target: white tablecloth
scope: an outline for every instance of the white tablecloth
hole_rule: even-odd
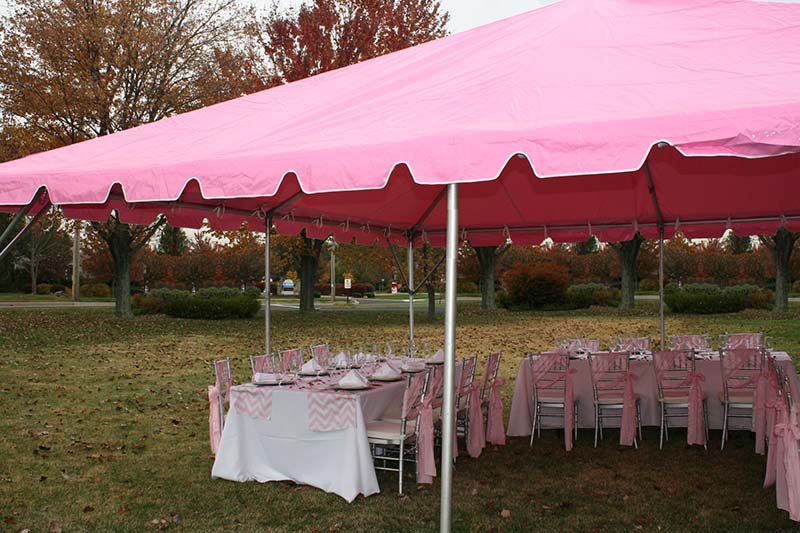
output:
[[[530,381],[529,360],[525,358],[521,363],[518,371],[507,432],[508,436],[529,436],[531,432],[532,385]],[[629,368],[639,377],[634,382],[634,391],[640,398],[641,420],[643,426],[660,426],[660,416],[656,378],[652,363],[648,360],[633,360]],[[723,421],[723,407],[718,395],[722,389],[722,375],[719,358],[696,360],[697,371],[704,374],[703,390],[707,396],[708,412],[708,425],[710,429],[721,429]],[[575,398],[579,403],[579,413],[578,426],[582,428],[594,428],[594,412],[591,379],[587,360],[572,360],[571,367],[578,369],[574,376]],[[800,386],[795,368],[789,356],[784,352],[773,352],[776,362],[788,377],[793,398],[799,398]],[[731,429],[744,428],[750,429],[749,420],[739,419],[731,419]],[[543,427],[563,427],[563,423],[557,419],[542,418]],[[619,420],[604,421],[604,427],[618,427]],[[684,421],[676,419],[675,426],[681,425]]]
[[[244,482],[253,480],[262,482],[288,480],[313,486],[339,495],[351,503],[360,493],[366,496],[380,492],[367,439],[365,421],[377,420],[389,407],[401,404],[405,381],[384,384],[362,391],[345,393],[357,396],[355,427],[329,432],[311,431],[308,421],[308,403],[310,395],[331,393],[285,387],[260,387],[272,391],[272,413],[270,419],[246,414],[236,408],[237,398],[252,392],[254,385],[233,386],[231,393],[231,407],[228,412],[217,455],[212,470],[212,477]]]

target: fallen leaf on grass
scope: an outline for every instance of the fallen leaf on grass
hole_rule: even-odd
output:
[[[507,509],[505,509],[501,511],[501,517],[506,518],[510,518],[511,514],[511,511]]]
[[[94,509],[92,506],[88,505],[83,508],[83,512],[85,513],[89,513],[95,510]]]
[[[62,528],[60,522],[54,520],[50,522],[49,527],[49,533],[62,533]]]

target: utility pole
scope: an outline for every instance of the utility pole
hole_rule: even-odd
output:
[[[80,301],[80,272],[81,268],[80,261],[80,234],[83,224],[81,220],[76,220],[74,225],[73,246],[73,256],[72,289],[73,301]]]

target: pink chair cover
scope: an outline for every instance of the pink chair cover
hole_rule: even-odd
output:
[[[467,450],[470,457],[475,458],[479,457],[486,444],[486,440],[483,422],[483,415],[481,409],[481,401],[479,395],[481,385],[477,382],[473,382],[469,390],[469,395],[468,416],[469,418],[467,440]]]
[[[254,356],[253,360],[254,372],[259,373],[264,372],[266,367],[266,371],[274,371],[274,368],[269,367],[268,363],[271,363],[271,359],[270,356],[264,355]]]
[[[777,459],[779,448],[783,446],[781,439],[773,439],[773,443],[769,446],[767,456],[767,463],[764,484],[764,488],[768,488],[776,483]],[[786,402],[783,398],[776,398],[775,400],[767,403],[767,408],[773,415],[776,427],[779,424],[786,424],[788,421],[788,409]],[[775,435],[775,429],[774,425],[770,435]]]
[[[800,440],[800,427],[797,416],[797,406],[794,405],[789,413],[785,415],[783,421],[775,425],[774,432],[777,450],[775,459],[776,473],[776,498],[778,508],[788,511],[791,519],[795,521],[800,521],[800,452],[797,447]]]
[[[215,385],[208,385],[209,411],[209,432],[210,444],[212,455],[216,456],[221,435],[220,410],[219,396],[220,392],[219,387]]]
[[[486,439],[491,443],[497,445],[505,445],[505,433],[503,417],[503,404],[500,389],[505,382],[505,378],[497,376],[492,382],[489,395],[489,401],[487,421],[487,432]]]
[[[223,384],[226,386],[225,391],[224,400],[228,403],[232,384],[232,377],[229,370],[228,361],[226,360],[220,360],[214,362],[216,372],[215,373],[215,384],[220,394],[221,394]]]
[[[687,371],[686,379],[682,382],[671,383],[662,381],[667,369],[673,366],[676,358],[686,356],[680,351],[669,351],[665,352],[659,352],[654,361],[656,367],[657,379],[665,390],[682,388],[689,384],[688,403],[687,432],[687,444],[706,445],[706,434],[704,421],[703,398],[702,383],[705,379],[704,373]]]
[[[686,349],[699,350],[704,350],[709,348],[708,340],[705,336],[699,335],[679,335],[674,337],[674,342],[672,348],[674,350],[682,350]]]
[[[633,387],[633,381],[639,377],[631,371],[623,371],[617,372],[617,379],[613,381],[600,381],[620,357],[628,358],[627,352],[612,353],[592,358],[592,368],[594,383],[599,391],[618,389],[620,383],[624,382],[623,389],[623,408],[620,426],[620,444],[627,446],[633,445],[636,433],[636,399]]]
[[[281,367],[284,372],[291,370],[292,366],[302,366],[303,363],[302,348],[295,348],[297,349],[287,350],[281,353]]]
[[[777,392],[777,383],[775,379],[771,385],[769,364],[762,365],[761,372],[754,374],[746,379],[736,380],[734,375],[755,357],[762,357],[759,349],[737,349],[726,352],[727,366],[727,371],[724,376],[729,388],[736,389],[744,388],[755,383],[756,387],[753,396],[752,421],[751,430],[756,433],[756,453],[762,455],[766,452],[767,421],[766,404],[768,397],[773,397],[773,392]],[[774,386],[774,391],[767,392]]]
[[[633,352],[648,351],[651,349],[651,342],[649,338],[645,337],[641,338],[626,338],[620,339],[618,350],[621,351]]]
[[[420,419],[418,431],[417,456],[417,483],[424,484],[431,484],[436,475],[436,471],[434,449],[434,435],[433,412],[432,403],[433,399],[433,395],[425,395],[420,413]]]
[[[545,390],[551,387],[563,378],[565,380],[564,399],[564,427],[565,447],[567,451],[573,450],[573,439],[574,421],[573,417],[574,409],[574,388],[573,375],[577,373],[577,369],[571,368],[565,372],[560,374],[548,383],[542,383],[542,378],[550,372],[553,367],[565,353],[566,349],[561,349],[551,353],[542,354],[538,357],[531,360],[530,370],[531,374],[531,380],[535,387],[541,390]]]

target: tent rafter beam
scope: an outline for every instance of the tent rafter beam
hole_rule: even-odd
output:
[[[7,246],[0,251],[0,261],[4,258],[12,251],[15,246],[32,228],[49,210],[52,205],[50,201],[48,200],[37,214],[9,241]]]

